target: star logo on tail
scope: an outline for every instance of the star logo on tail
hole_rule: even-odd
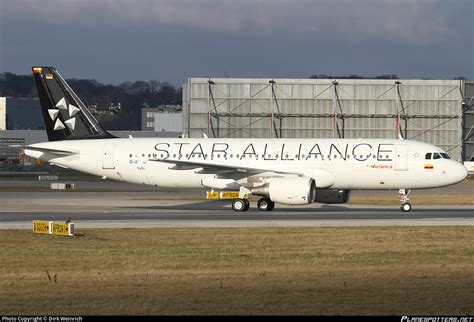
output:
[[[48,112],[51,118],[54,123],[54,130],[64,130],[67,126],[72,132],[75,128],[75,124],[76,120],[75,115],[81,110],[72,104],[67,104],[64,97],[59,100],[60,101],[56,104],[55,109],[48,109]],[[61,110],[68,111],[69,118],[63,123],[58,117]]]

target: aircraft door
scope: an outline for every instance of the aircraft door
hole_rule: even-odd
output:
[[[114,160],[114,156],[115,144],[105,144],[103,148],[102,161],[102,165],[103,169],[115,169]]]
[[[408,145],[406,144],[400,144],[396,146],[395,165],[395,170],[400,171],[404,171],[408,170]]]

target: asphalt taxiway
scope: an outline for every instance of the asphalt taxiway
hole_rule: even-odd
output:
[[[316,203],[303,206],[292,206],[277,204],[272,212],[261,212],[256,209],[256,202],[252,201],[250,210],[240,214],[231,210],[231,200],[204,200],[205,189],[170,189],[124,183],[87,177],[61,176],[59,182],[75,183],[78,189],[71,191],[50,190],[50,181],[39,181],[36,175],[13,175],[0,177],[0,229],[20,228],[31,229],[33,220],[46,220],[63,221],[71,217],[77,228],[138,227],[225,227],[278,226],[356,226],[431,225],[474,225],[474,197],[472,204],[462,206],[458,205],[429,206],[412,203],[413,209],[408,213],[401,212],[397,203],[398,191],[353,191],[353,196],[367,195],[393,198],[393,205],[360,205],[356,204],[324,205]],[[441,195],[445,198],[474,195],[474,183],[463,183],[438,189],[416,190],[413,194],[426,196]]]
[[[312,204],[304,206],[290,206],[277,204],[272,212],[257,211],[255,201],[248,212],[240,213],[232,212],[230,199],[217,201],[180,198],[179,193],[175,193],[172,199],[166,199],[167,194],[158,197],[154,191],[128,192],[1,192],[0,197],[0,229],[30,229],[34,220],[46,220],[63,221],[71,216],[76,228],[149,227],[237,227],[318,226],[380,226],[423,225],[427,226],[440,225],[474,225],[474,206],[435,206],[413,205],[413,211],[404,214],[396,204],[387,206],[353,205],[349,204],[337,205]]]

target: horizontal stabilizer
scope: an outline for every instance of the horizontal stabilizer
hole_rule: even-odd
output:
[[[45,153],[48,153],[60,156],[68,156],[80,153],[78,152],[70,151],[66,150],[62,150],[39,147],[27,146],[26,145],[25,150],[30,150],[37,151]]]

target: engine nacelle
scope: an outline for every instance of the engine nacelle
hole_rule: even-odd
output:
[[[351,194],[351,190],[338,190],[318,189],[316,193],[316,196],[315,201],[319,203],[330,204],[337,204],[346,203],[349,201]]]
[[[293,178],[288,178],[274,179],[264,186],[255,188],[251,190],[252,194],[269,197],[272,201],[285,204],[294,205],[301,205],[310,203],[315,201],[316,195],[316,185],[314,179],[306,177],[297,177]]]

